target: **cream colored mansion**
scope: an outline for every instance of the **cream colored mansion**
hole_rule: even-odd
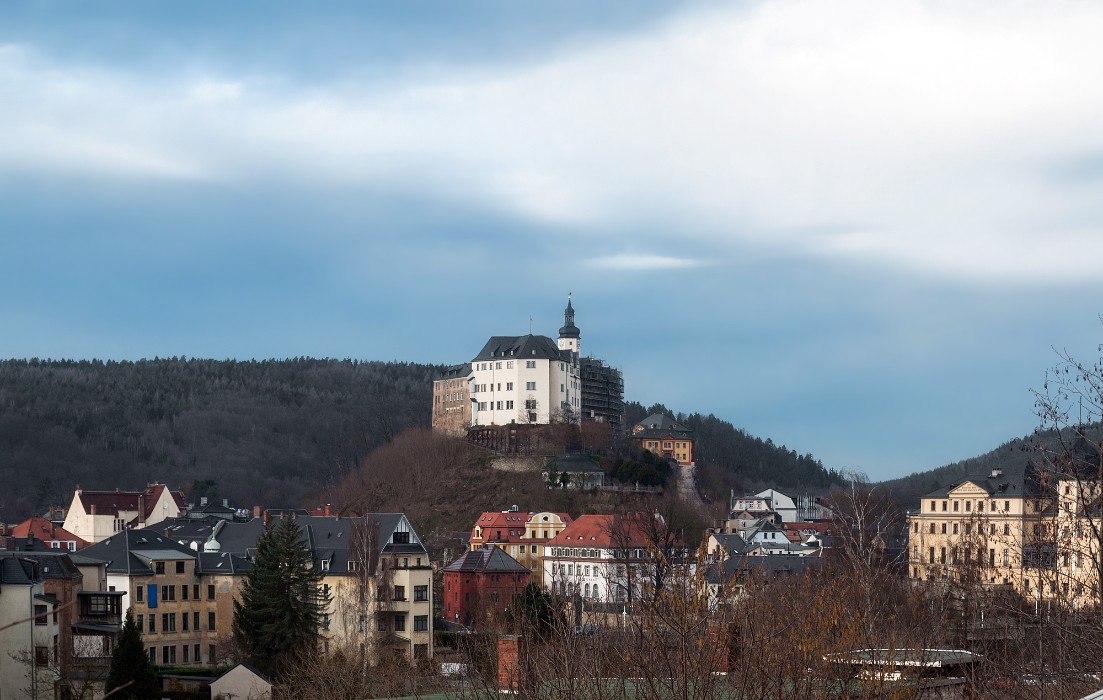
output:
[[[918,510],[908,516],[909,547],[908,574],[914,580],[1011,586],[1028,600],[1064,602],[1077,607],[1099,603],[1099,585],[1103,572],[1100,555],[1103,540],[1099,480],[1031,465],[1013,470],[993,469],[988,475],[964,478],[951,486],[925,495]]]

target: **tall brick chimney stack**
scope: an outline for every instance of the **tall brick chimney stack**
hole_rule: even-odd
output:
[[[524,651],[524,641],[519,635],[504,635],[499,638],[497,647],[498,665],[498,685],[500,693],[518,693],[522,685],[522,678],[521,657]]]

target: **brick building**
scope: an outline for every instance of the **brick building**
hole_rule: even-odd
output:
[[[530,582],[531,572],[527,567],[511,557],[496,545],[485,545],[475,550],[468,551],[444,569],[444,616],[448,621],[473,626],[477,626],[502,614],[513,605],[513,601]]]

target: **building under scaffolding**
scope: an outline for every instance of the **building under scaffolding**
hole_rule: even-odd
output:
[[[619,443],[624,437],[624,383],[621,371],[605,364],[603,360],[591,357],[583,357],[580,361],[581,399],[581,411],[583,420],[610,423],[614,443]]]

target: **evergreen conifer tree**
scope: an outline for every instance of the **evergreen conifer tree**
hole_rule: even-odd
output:
[[[149,660],[141,636],[141,631],[136,625],[132,610],[128,608],[113,656],[105,689],[108,693],[113,689],[120,688],[110,697],[121,699],[145,699],[159,696],[161,685],[156,672]]]
[[[240,599],[234,602],[233,633],[236,641],[258,668],[270,675],[278,675],[278,671],[294,654],[315,649],[320,639],[320,626],[328,601],[320,592],[321,573],[316,567],[295,518],[291,517],[269,521],[257,543],[257,552],[243,584]]]

